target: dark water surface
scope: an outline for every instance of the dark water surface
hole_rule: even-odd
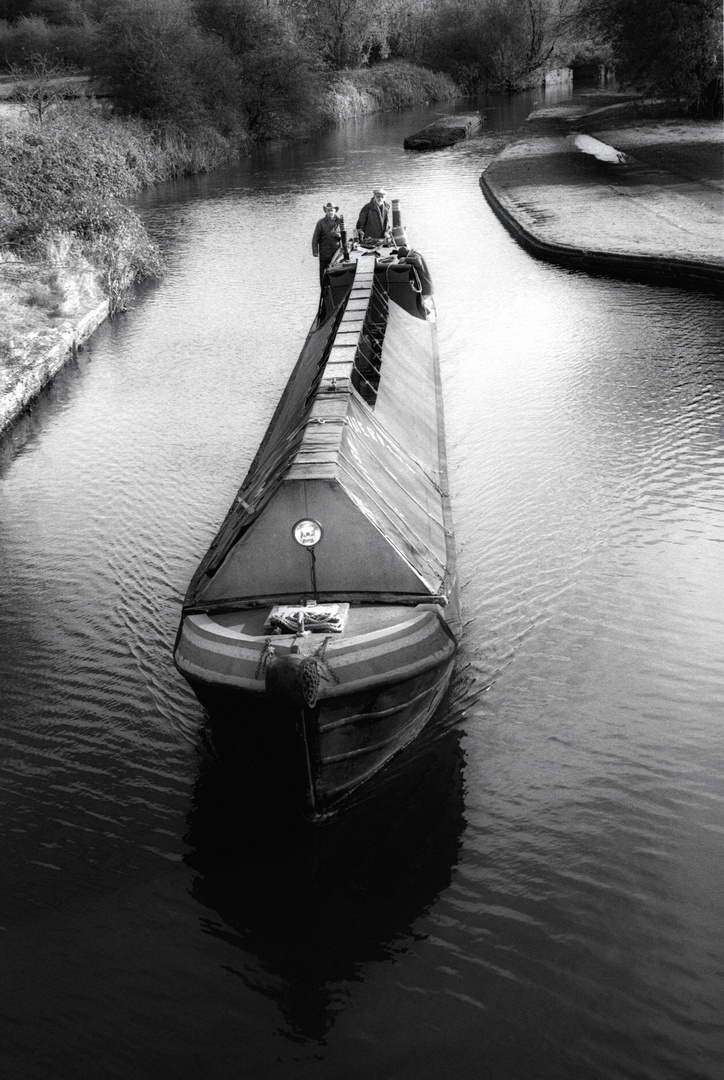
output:
[[[486,136],[432,156],[405,153],[401,140],[433,116],[425,110],[366,119],[309,146],[267,149],[237,168],[153,192],[142,207],[169,260],[169,275],[126,316],[105,327],[15,432],[0,469],[0,801],[2,809],[0,876],[0,1076],[17,1080],[227,1080],[281,1077],[333,1080],[604,1080],[714,1080],[722,1075],[724,872],[722,867],[724,663],[724,319],[715,298],[583,276],[536,262],[518,248],[486,207],[477,180],[502,138],[533,106],[530,97],[489,104]],[[204,735],[203,714],[170,662],[181,598],[253,455],[316,309],[317,271],[308,249],[314,223],[331,197],[352,220],[379,181],[401,199],[411,241],[425,253],[436,283],[452,488],[467,627],[454,684],[436,724],[349,815],[309,831],[265,793],[240,790],[235,772]]]

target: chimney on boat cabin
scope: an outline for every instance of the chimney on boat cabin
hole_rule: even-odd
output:
[[[345,262],[349,261],[350,256],[347,237],[347,233],[344,221],[344,218],[342,214],[338,215],[340,224],[340,235],[342,247],[343,258]]]

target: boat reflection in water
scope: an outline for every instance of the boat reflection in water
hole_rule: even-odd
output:
[[[265,437],[235,501],[188,589],[175,650],[175,663],[211,715],[238,727],[242,746],[249,746],[276,785],[283,749],[290,746],[297,761],[288,778],[300,792],[306,816],[315,821],[328,816],[420,733],[437,709],[451,676],[461,630],[456,564],[448,484],[435,312],[425,260],[407,247],[396,204],[393,235],[383,241],[349,245],[343,232],[339,258],[326,271],[318,313]]]
[[[210,914],[201,922],[205,933],[239,947],[238,965],[228,967],[247,985],[277,1003],[291,1038],[321,1040],[350,1000],[344,982],[359,982],[360,965],[385,960],[408,949],[415,924],[449,886],[458,858],[465,823],[461,737],[444,705],[437,723],[428,727],[407,753],[393,761],[376,784],[366,786],[346,812],[315,828],[293,815],[260,784],[252,762],[241,776],[236,748],[213,746],[217,761],[205,760],[198,776],[186,840],[192,849],[184,859],[196,872],[191,894]]]

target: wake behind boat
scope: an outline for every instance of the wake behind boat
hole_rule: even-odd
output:
[[[210,714],[236,727],[240,743],[264,749],[259,758],[273,778],[275,757],[284,744],[296,756],[304,812],[315,821],[328,815],[417,735],[433,715],[448,684],[461,631],[460,610],[447,472],[435,313],[425,261],[406,247],[397,203],[393,202],[393,239],[371,246],[346,242],[325,274],[317,316],[249,472],[217,535],[189,585],[175,648],[174,661]]]

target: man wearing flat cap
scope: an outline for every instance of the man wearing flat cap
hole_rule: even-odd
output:
[[[366,238],[376,240],[384,239],[387,233],[391,230],[392,224],[391,206],[385,199],[386,191],[382,186],[374,189],[372,198],[369,203],[365,204],[360,212],[356,227],[361,238]]]
[[[337,217],[339,207],[329,202],[323,207],[325,216],[317,222],[312,239],[312,255],[319,258],[319,266],[320,286],[323,282],[325,270],[330,264],[341,243],[340,233],[341,219]]]

